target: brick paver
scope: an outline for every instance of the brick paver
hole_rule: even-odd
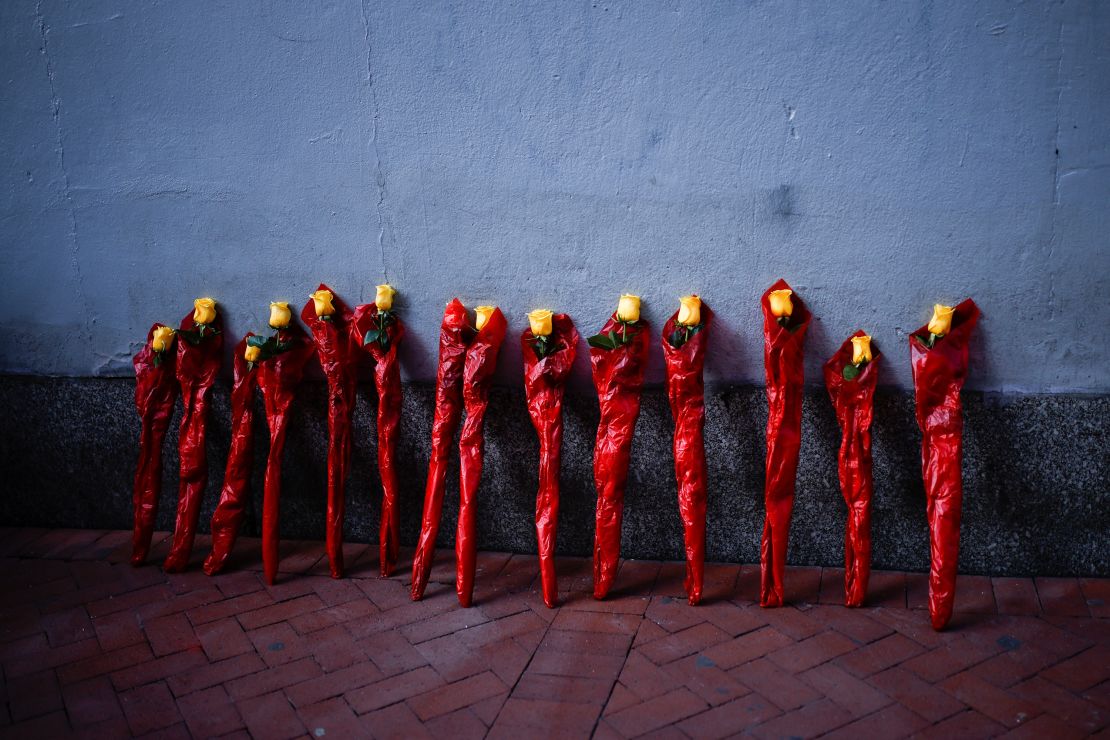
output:
[[[126,532],[0,528],[0,737],[118,736],[337,737],[723,737],[746,733],[758,737],[1082,737],[1110,731],[1110,579],[961,577],[951,628],[936,634],[929,626],[921,575],[875,571],[866,608],[844,609],[842,569],[788,569],[788,607],[767,611],[755,606],[758,566],[709,564],[703,605],[689,608],[682,594],[682,564],[625,560],[609,600],[592,600],[589,559],[560,559],[561,607],[548,611],[539,594],[534,557],[480,552],[474,609],[460,609],[454,597],[452,552],[439,553],[425,600],[409,601],[406,551],[394,578],[377,578],[376,546],[348,544],[349,578],[329,579],[321,543],[287,542],[279,582],[269,587],[261,579],[257,540],[242,540],[229,572],[210,578],[198,570],[207,543],[201,540],[190,572],[166,576],[155,565],[168,544],[160,532],[148,567],[130,568]]]

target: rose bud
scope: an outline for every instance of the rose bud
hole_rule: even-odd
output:
[[[389,284],[376,285],[376,291],[375,304],[379,311],[387,311],[392,309],[393,299],[396,292]]]
[[[193,319],[196,324],[210,324],[216,319],[216,304],[215,300],[209,297],[199,298],[194,301],[194,310]]]
[[[496,306],[479,306],[475,309],[476,313],[476,329],[480,331],[485,326],[493,312],[496,310]]]
[[[700,298],[696,295],[688,295],[680,298],[680,307],[677,319],[677,323],[684,326],[696,326],[700,324],[700,309],[701,303]]]
[[[552,320],[553,312],[546,309],[538,309],[531,312],[527,315],[530,323],[530,327],[533,335],[537,337],[547,336],[552,333]]]
[[[768,298],[771,311],[774,316],[780,318],[792,315],[793,310],[793,306],[791,298],[792,292],[790,289],[775,290],[770,292]]]
[[[309,296],[314,302],[314,307],[317,317],[331,316],[336,312],[332,302],[334,297],[330,290],[322,289],[315,292]]]
[[[272,302],[270,305],[270,311],[269,326],[275,329],[282,329],[288,327],[291,320],[291,312],[287,302]]]
[[[868,334],[851,338],[853,350],[852,364],[857,365],[872,361],[871,338]]]
[[[154,331],[151,342],[152,349],[156,352],[162,352],[169,348],[172,344],[174,339],[174,330],[166,326],[160,326]]]
[[[954,308],[940,304],[935,304],[933,315],[928,324],[928,331],[938,337],[947,334],[950,330],[952,317],[954,312]]]
[[[619,320],[626,323],[633,323],[639,320],[641,300],[639,296],[630,294],[622,294],[619,300],[617,315]]]
[[[253,345],[248,345],[245,350],[244,355],[245,360],[250,363],[257,362],[261,354],[261,348]]]

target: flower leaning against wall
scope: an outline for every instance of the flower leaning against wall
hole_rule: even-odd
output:
[[[345,517],[345,486],[350,463],[351,446],[350,431],[356,398],[358,361],[360,357],[357,338],[353,329],[353,313],[341,299],[322,282],[302,309],[301,318],[310,329],[320,363],[328,383],[328,433],[326,545],[331,578],[341,578],[344,572],[343,553],[343,529]]]
[[[650,326],[640,318],[640,297],[626,294],[621,296],[618,307],[602,328],[600,333],[589,338],[591,367],[600,407],[600,419],[594,450],[593,468],[597,499],[593,564],[595,599],[604,599],[613,584],[619,563],[624,496],[627,481],[633,435],[640,408],[641,392],[649,352]]]
[[[960,392],[966,379],[969,361],[969,341],[980,315],[979,309],[970,298],[953,308],[937,304],[930,322],[909,336],[917,420],[922,432],[922,465],[930,540],[929,608],[933,628],[939,631],[947,625],[953,609],[957,574],[962,498],[962,447],[963,419]]]
[[[375,303],[358,306],[354,313],[354,330],[363,349],[373,357],[375,385],[378,396],[377,417],[377,433],[378,465],[382,488],[382,497],[379,544],[380,552],[380,576],[387,577],[392,574],[399,556],[400,534],[398,499],[399,484],[395,463],[396,448],[402,401],[398,348],[406,330],[394,308],[395,290],[388,284],[377,285]]]
[[[133,526],[131,564],[136,566],[142,565],[149,554],[162,484],[162,458],[165,439],[176,401],[178,386],[175,370],[176,358],[174,329],[156,322],[148,332],[147,339],[142,348],[133,358],[136,380],[135,402],[141,423],[138,458],[133,489]]]
[[[842,494],[848,509],[845,537],[845,604],[850,607],[863,606],[866,597],[871,558],[870,516],[873,491],[871,440],[871,427],[873,415],[873,399],[878,377],[881,354],[873,350],[870,337],[862,331],[858,331],[843,343],[837,353],[825,363],[823,368],[826,386],[842,431],[842,438],[838,453],[838,473]]]
[[[762,297],[764,348],[768,410],[766,437],[765,523],[761,545],[761,576],[760,605],[764,607],[780,607],[784,602],[784,576],[800,446],[802,405],[804,381],[804,343],[811,316],[805,305],[785,281],[780,279]]]
[[[559,506],[561,453],[563,430],[562,406],[566,383],[576,358],[579,335],[568,315],[539,309],[529,314],[529,327],[521,334],[521,345],[524,368],[524,381],[529,415],[539,440],[539,464],[535,519],[543,598],[549,608],[556,607],[558,595],[556,571],[554,562]]]
[[[686,561],[685,589],[690,606],[698,604],[701,599],[704,575],[707,487],[707,472],[704,443],[704,426],[705,416],[703,370],[713,312],[695,294],[680,299],[680,307],[663,326],[662,344],[666,366],[666,389],[674,423],[673,447],[679,511],[683,527]]]
[[[170,551],[163,565],[166,572],[179,572],[185,570],[190,557],[197,528],[203,495],[207,486],[209,474],[205,440],[208,420],[208,402],[210,390],[219,372],[223,351],[222,317],[212,298],[199,298],[194,301],[194,310],[183,318],[178,333],[176,371],[182,394],[183,412],[179,433],[180,476],[176,522]]]

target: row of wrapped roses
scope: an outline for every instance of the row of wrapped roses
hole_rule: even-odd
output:
[[[350,432],[360,357],[371,355],[379,400],[377,418],[379,469],[383,491],[380,537],[380,572],[388,577],[396,566],[399,546],[398,483],[394,461],[402,392],[396,356],[405,328],[393,309],[394,288],[380,285],[374,303],[352,309],[323,284],[300,311],[311,337],[295,323],[288,303],[272,302],[268,334],[248,334],[236,346],[232,392],[232,438],[220,498],[211,522],[212,549],[203,566],[210,576],[224,568],[246,511],[251,468],[254,387],[261,388],[270,437],[263,496],[262,549],[265,576],[271,584],[277,575],[281,462],[290,407],[309,357],[317,355],[328,382],[327,556],[333,578],[343,576],[344,487],[350,460]],[[164,569],[182,571],[190,556],[208,472],[204,443],[208,393],[218,373],[223,344],[222,321],[213,299],[201,298],[176,330],[155,323],[134,362],[137,376],[136,400],[142,423],[134,496],[133,565],[145,562],[150,546],[161,480],[161,451],[178,391],[184,400],[179,443],[181,467],[176,526]],[[459,424],[460,506],[456,537],[456,590],[461,606],[471,605],[475,573],[477,506],[489,389],[508,321],[496,306],[478,306],[472,316],[457,298],[447,305],[441,326],[431,450],[420,531],[413,562],[411,597],[421,599],[429,579],[445,489],[450,448]],[[959,541],[962,423],[959,393],[966,375],[969,337],[979,314],[969,299],[955,307],[935,306],[933,318],[910,337],[931,546],[930,605],[933,627],[943,629],[952,611]],[[593,565],[595,599],[605,599],[618,568],[624,494],[651,333],[636,295],[624,295],[599,333],[588,338],[591,366],[601,411],[592,464],[597,495]],[[764,530],[762,535],[760,604],[768,608],[783,605],[785,565],[800,445],[804,341],[811,316],[803,301],[781,279],[761,297],[768,403]],[[713,313],[697,295],[685,296],[662,329],[667,394],[674,421],[673,451],[686,558],[685,587],[690,605],[701,600],[705,551],[707,479],[704,443],[704,360]],[[870,431],[880,355],[865,332],[856,331],[824,366],[825,381],[843,433],[837,467],[848,514],[845,542],[845,602],[850,607],[864,604],[870,567],[870,513],[873,488]],[[543,599],[550,608],[558,603],[554,555],[558,515],[563,396],[580,340],[570,316],[537,309],[521,337],[527,408],[539,439],[539,475],[535,519]]]

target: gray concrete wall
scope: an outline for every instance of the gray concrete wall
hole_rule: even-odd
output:
[[[818,317],[810,333],[809,377],[850,331],[866,327],[887,352],[884,383],[907,388],[906,334],[926,320],[932,302],[975,297],[986,314],[975,342],[970,387],[987,391],[1104,393],[1110,389],[1107,238],[1110,195],[1110,5],[1093,0],[1025,3],[585,2],[159,2],[11,0],[0,7],[0,372],[122,377],[152,320],[177,321],[199,294],[219,299],[235,335],[262,325],[270,299],[302,300],[323,279],[353,303],[369,299],[383,277],[397,285],[410,334],[402,351],[406,379],[423,382],[434,375],[436,327],[447,299],[500,303],[518,332],[526,310],[542,305],[570,312],[586,334],[601,324],[621,290],[643,293],[646,316],[659,325],[685,291],[700,292],[718,313],[707,376],[718,383],[762,383],[757,297],[776,277],[788,278]],[[509,342],[500,383],[519,386],[519,349]],[[648,381],[660,382],[662,361],[656,350]],[[575,383],[589,388],[584,362]]]

